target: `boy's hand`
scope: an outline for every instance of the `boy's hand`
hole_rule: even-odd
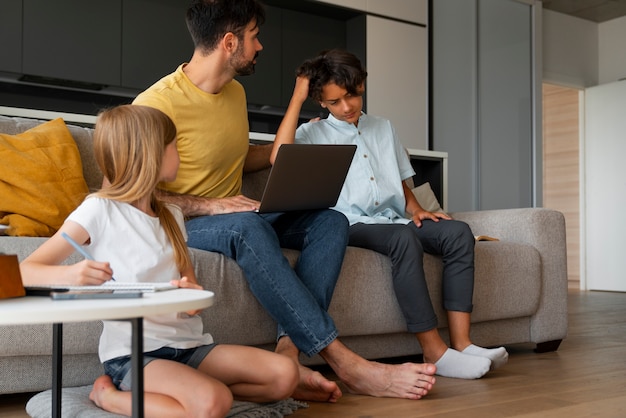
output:
[[[412,219],[417,227],[421,227],[423,220],[429,219],[435,222],[439,222],[439,219],[449,220],[452,219],[448,214],[441,212],[430,212],[422,210],[421,211],[417,211],[413,214]]]
[[[309,79],[305,76],[298,76],[296,79],[293,95],[293,99],[298,101],[300,103],[304,103],[308,97],[309,89]]]

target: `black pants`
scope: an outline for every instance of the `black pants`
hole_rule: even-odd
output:
[[[423,266],[423,252],[443,257],[443,278],[442,282],[443,308],[449,311],[471,312],[474,281],[474,251],[475,239],[468,225],[464,222],[453,220],[441,220],[437,222],[425,220],[419,228],[412,222],[406,225],[400,224],[368,224],[358,223],[351,226],[349,232],[349,245],[373,250],[391,258],[393,286],[399,305],[407,323],[408,332],[414,333],[427,331],[437,326],[437,320],[428,291]]]

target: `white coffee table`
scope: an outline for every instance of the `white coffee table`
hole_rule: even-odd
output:
[[[96,320],[129,320],[132,325],[132,353],[131,357],[132,371],[132,417],[143,417],[143,317],[205,308],[212,305],[214,296],[213,292],[187,289],[178,289],[151,293],[145,293],[142,298],[122,299],[54,300],[48,297],[34,296],[0,300],[0,325],[21,325],[49,323],[53,324],[52,417],[61,418],[62,362],[62,324],[70,322],[82,322]]]

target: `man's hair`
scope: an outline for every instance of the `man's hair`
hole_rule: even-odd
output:
[[[110,184],[92,195],[99,197],[127,203],[131,203],[149,196],[152,208],[157,215],[174,249],[176,262],[181,271],[191,265],[190,259],[184,238],[173,215],[156,196],[156,188],[160,180],[161,167],[165,149],[176,137],[176,127],[170,118],[158,109],[139,105],[123,105],[99,112],[93,136],[93,145],[96,162]]]
[[[216,48],[220,39],[230,31],[241,40],[246,27],[250,22],[255,21],[257,26],[261,26],[265,21],[265,12],[261,3],[256,0],[193,0],[187,10],[186,17],[187,26],[195,47],[202,49],[206,55]]]
[[[353,95],[358,95],[362,93],[358,90],[365,81],[367,74],[359,59],[353,54],[341,49],[332,49],[320,53],[315,58],[305,61],[296,71],[296,76],[305,76],[310,79],[309,86],[309,97],[318,102],[322,101],[322,90],[324,86],[333,83],[340,87],[345,88],[347,92]]]

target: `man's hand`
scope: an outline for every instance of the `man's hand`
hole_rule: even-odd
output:
[[[211,199],[209,215],[212,215],[234,213],[239,212],[254,211],[258,209],[260,205],[259,201],[249,198],[243,195],[239,195],[231,197],[218,199]]]

